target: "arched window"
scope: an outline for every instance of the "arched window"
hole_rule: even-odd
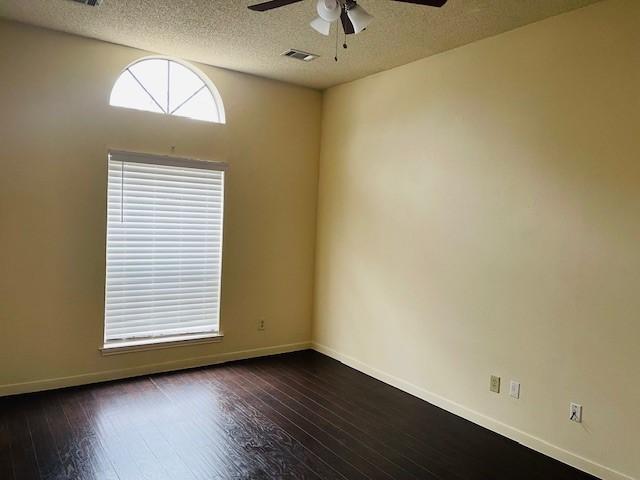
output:
[[[157,57],[140,59],[126,67],[115,83],[110,96],[110,105],[190,118],[200,120],[218,123],[225,123],[225,114],[222,100],[216,88],[208,78],[193,67],[172,59]]]

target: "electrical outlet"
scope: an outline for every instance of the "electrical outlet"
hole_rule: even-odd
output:
[[[520,397],[520,383],[516,381],[512,380],[511,379],[510,385],[510,389],[509,393],[512,398],[519,399]]]
[[[490,379],[490,391],[495,393],[499,393],[500,391],[500,377],[492,375]]]
[[[582,405],[581,405],[574,403],[570,403],[570,410],[569,415],[570,415],[569,419],[577,423],[582,423]]]
[[[259,319],[257,323],[257,330],[261,331],[264,330],[265,330],[265,320],[263,319]]]

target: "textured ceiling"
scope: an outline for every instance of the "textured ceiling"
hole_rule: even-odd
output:
[[[101,7],[90,7],[67,0],[0,0],[0,16],[27,23],[231,69],[316,88],[326,88],[400,65],[598,1],[594,0],[451,0],[441,9],[383,0],[360,0],[360,4],[376,18],[366,31],[356,36],[349,36],[349,49],[339,51],[340,61],[334,62],[335,36],[325,37],[312,30],[307,24],[314,16],[314,0],[310,0],[264,13],[249,11],[247,5],[259,2],[250,0],[103,0]],[[296,48],[321,55],[318,60],[306,63],[279,56],[287,48]]]

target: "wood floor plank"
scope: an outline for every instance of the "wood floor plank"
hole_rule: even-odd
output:
[[[75,388],[54,396],[59,401],[70,427],[69,431],[75,446],[76,463],[87,465],[97,480],[119,480],[118,476],[104,449],[94,425],[86,413],[81,402],[87,389],[81,388]]]
[[[167,375],[156,378],[153,383],[184,411],[199,411],[197,430],[206,435],[210,435],[221,448],[219,455],[237,471],[237,475],[246,478],[266,476],[269,466],[260,455],[253,455],[249,448],[244,448],[236,435],[242,436],[241,429],[228,428],[230,423],[222,421],[221,417],[227,415],[220,407],[220,397],[214,394],[202,383],[194,380],[190,372],[183,375]]]
[[[334,452],[338,452],[345,458],[350,460],[356,457],[366,460],[372,467],[368,467],[373,477],[400,479],[415,479],[420,478],[383,455],[383,451],[373,438],[366,442],[362,431],[351,426],[347,421],[328,412],[323,415],[317,405],[312,405],[304,395],[299,395],[284,384],[280,383],[272,376],[252,363],[250,366],[233,366],[240,371],[251,381],[257,385],[267,394],[275,398],[286,407],[321,429],[334,440]],[[430,472],[422,470],[422,478],[435,480],[437,477]],[[375,466],[375,470],[370,469]]]
[[[9,406],[9,399],[0,399],[0,478],[5,479],[14,480],[13,468],[11,458],[11,437],[9,431],[7,422]]]
[[[514,469],[519,468],[522,472],[519,477],[523,479],[545,478],[549,471],[549,466],[556,461],[533,452],[535,456],[527,455],[531,451],[505,438],[408,395],[380,382],[376,382],[376,388],[383,390],[386,396],[372,395],[355,387],[361,382],[367,385],[372,378],[338,364],[339,374],[348,376],[341,380],[331,376],[328,371],[317,365],[304,365],[304,355],[301,362],[286,362],[286,369],[298,369],[305,375],[311,375],[312,380],[307,380],[307,386],[319,388],[324,392],[319,395],[331,396],[335,391],[348,392],[352,408],[359,410],[363,419],[370,415],[384,423],[386,419],[392,418],[394,425],[400,428],[403,434],[410,438],[407,444],[422,452],[435,448],[443,458],[449,458],[450,468],[461,473],[466,478],[510,478]],[[575,477],[577,471],[560,463],[551,469],[557,475],[564,475],[563,470],[567,471],[571,478]],[[500,451],[513,448],[513,454],[507,458],[495,455],[495,451]],[[426,411],[417,411],[413,408],[417,402]],[[461,465],[457,458],[464,453],[465,464]],[[437,419],[444,413],[448,417],[444,422]],[[327,363],[326,357],[314,353],[322,358],[319,363]],[[378,405],[385,407],[385,411],[378,410]],[[420,441],[423,447],[415,445],[415,441]],[[285,370],[278,372],[286,376]],[[372,403],[364,400],[373,399]]]
[[[57,397],[58,392],[47,392],[42,400],[42,411],[46,419],[51,435],[53,441],[52,445],[57,451],[62,467],[64,475],[70,479],[80,478],[90,480],[96,478],[89,465],[79,462],[76,456],[76,446],[72,437],[71,428]],[[59,394],[64,395],[64,390]]]
[[[353,445],[335,429],[328,428],[325,421],[312,412],[300,412],[286,404],[286,400],[282,398],[264,382],[258,377],[245,375],[239,366],[233,366],[233,371],[239,375],[239,379],[260,396],[277,411],[286,416],[319,441],[328,449],[363,474],[370,478],[392,479],[391,475],[378,468],[372,460],[364,457],[353,450]]]
[[[82,407],[86,414],[96,419],[95,428],[106,454],[113,466],[120,480],[147,479],[167,478],[168,473],[157,461],[155,456],[130,420],[135,413],[135,406],[123,389],[124,382],[113,382],[88,390],[81,400]]]
[[[183,371],[0,399],[0,480],[40,479],[45,480],[246,480],[254,478],[364,480],[591,480],[595,478],[376,380],[317,352],[305,351]]]
[[[131,428],[136,430],[153,456],[170,478],[177,478],[187,480],[195,480],[199,478],[189,465],[192,450],[182,449],[173,437],[175,432],[172,415],[175,407],[154,387],[152,380],[147,381],[138,381],[124,382],[118,385],[119,396],[128,396],[131,404],[135,406],[135,410],[128,410],[126,418]],[[207,473],[200,476],[205,478]]]
[[[221,425],[231,438],[245,450],[246,454],[257,459],[263,467],[264,471],[281,478],[301,479],[308,478],[321,478],[303,463],[293,452],[292,446],[296,441],[263,416],[258,417],[260,412],[238,399],[231,390],[222,387],[208,376],[201,369],[184,375],[187,381],[202,384],[216,398],[219,409],[216,416]]]
[[[260,442],[265,434],[270,442],[269,449],[276,449],[294,458],[319,478],[343,478],[325,462],[310,451],[305,448],[303,444],[288,433],[280,424],[277,418],[272,417],[269,409],[262,408],[261,403],[246,391],[235,387],[221,376],[220,369],[207,369],[199,372],[206,380],[210,386],[217,389],[234,403],[240,406],[245,414],[256,426],[258,438],[254,441]]]
[[[296,438],[302,445],[334,470],[333,474],[326,470],[327,478],[363,479],[370,478],[336,454],[310,433],[300,426],[276,405],[271,399],[252,388],[252,384],[233,374],[227,369],[221,369],[216,371],[224,380],[239,389],[239,395],[270,416],[268,417],[281,427],[290,435]]]
[[[45,413],[45,404],[47,397],[43,395],[34,396],[33,406],[27,413],[33,443],[38,463],[38,466],[42,480],[69,480],[57,450],[54,446],[55,441],[50,429],[50,426]]]
[[[282,362],[283,357],[277,356],[273,358],[275,362],[288,368],[296,368],[312,375],[315,384],[328,386],[329,391],[351,391],[350,397],[356,401],[365,398],[370,399],[368,407],[387,417],[392,417],[407,435],[423,438],[427,436],[427,442],[444,441],[451,447],[456,455],[463,454],[467,462],[471,462],[475,466],[474,473],[489,466],[493,478],[510,478],[514,471],[518,470],[520,479],[558,478],[578,478],[591,479],[595,478],[516,443],[492,431],[485,429],[386,384],[373,380],[368,376],[314,351],[305,351],[297,358],[297,362]],[[511,451],[509,456],[495,455],[499,451]],[[471,473],[465,475],[471,477]]]
[[[341,416],[335,409],[333,404],[326,406],[316,401],[318,396],[310,392],[305,392],[297,389],[288,381],[280,375],[274,374],[262,365],[252,365],[247,369],[252,373],[263,378],[284,395],[300,405],[304,410],[321,416],[348,436],[348,441],[359,442],[368,450],[369,455],[375,454],[380,461],[385,460],[380,465],[396,478],[406,478],[408,473],[409,478],[419,478],[423,479],[436,478],[435,474],[412,460],[403,453],[401,449],[396,449],[380,439],[374,437],[351,421],[352,415]]]
[[[422,442],[406,434],[404,430],[397,426],[397,417],[383,414],[374,415],[367,404],[354,401],[353,396],[346,388],[342,395],[336,395],[326,390],[318,389],[314,383],[302,378],[282,375],[289,381],[291,386],[321,404],[326,408],[334,411],[345,418],[351,418],[353,423],[359,428],[375,438],[383,439],[389,445],[395,445],[403,450],[405,455],[413,462],[418,464],[437,477],[448,480],[459,480],[468,478],[458,473],[459,465],[458,458],[453,455],[448,455],[439,442]],[[474,475],[482,476],[488,473],[481,470],[474,470]],[[351,414],[355,411],[359,412],[355,417]],[[280,374],[284,373],[279,370]]]
[[[31,433],[27,413],[31,406],[32,398],[28,396],[22,405],[15,401],[10,405],[7,419],[8,431],[11,441],[11,457],[13,469],[13,474],[16,479],[33,480],[40,480],[37,458],[31,437]]]

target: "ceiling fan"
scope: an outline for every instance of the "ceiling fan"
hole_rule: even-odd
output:
[[[353,0],[317,0],[316,8],[318,15],[310,24],[313,29],[324,35],[328,36],[330,32],[331,24],[340,19],[345,34],[357,34],[364,30],[374,18]],[[271,0],[265,2],[249,6],[250,10],[262,12],[285,6],[303,1],[304,0]],[[442,7],[448,0],[394,0],[394,1],[434,7]]]

